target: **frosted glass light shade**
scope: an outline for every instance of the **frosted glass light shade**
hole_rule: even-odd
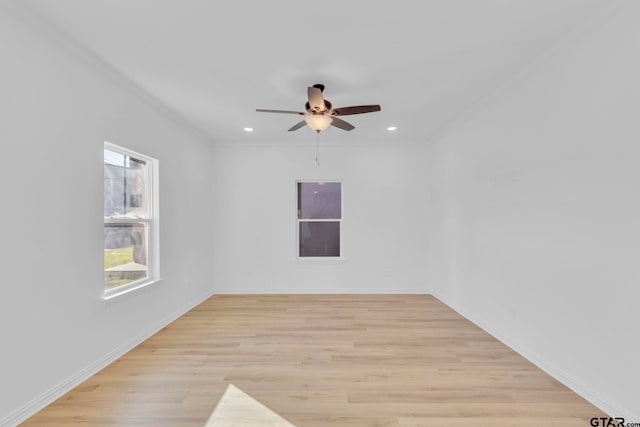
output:
[[[319,114],[315,115],[309,115],[305,117],[305,121],[310,128],[316,131],[320,131],[324,130],[331,124],[332,120],[330,116]]]

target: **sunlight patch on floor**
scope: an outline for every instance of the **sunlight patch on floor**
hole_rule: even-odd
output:
[[[225,391],[208,420],[204,427],[229,427],[233,426],[280,427],[295,427],[295,426],[270,409],[236,387],[231,383]]]

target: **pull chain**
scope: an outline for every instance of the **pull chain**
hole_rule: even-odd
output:
[[[316,162],[318,168],[320,166],[319,151],[319,137],[320,131],[315,131],[317,132],[316,137]]]

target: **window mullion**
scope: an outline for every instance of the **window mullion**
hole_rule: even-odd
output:
[[[151,219],[143,218],[133,218],[119,217],[115,218],[105,217],[104,220],[105,223],[118,224],[149,224],[151,221]]]

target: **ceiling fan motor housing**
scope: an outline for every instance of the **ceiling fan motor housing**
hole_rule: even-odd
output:
[[[324,102],[325,108],[322,110],[316,109],[312,109],[309,102],[305,102],[305,110],[310,113],[315,114],[315,113],[330,112],[332,108],[332,103],[324,98]]]

